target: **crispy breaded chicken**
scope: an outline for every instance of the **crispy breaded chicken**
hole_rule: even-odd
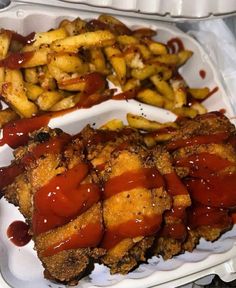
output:
[[[126,131],[120,131],[120,137],[115,137],[106,141],[100,142],[95,150],[93,145],[88,146],[88,155],[92,163],[98,172],[98,176],[105,186],[104,190],[103,213],[104,223],[106,231],[101,246],[107,249],[107,253],[100,261],[110,267],[112,273],[120,273],[124,274],[136,267],[139,262],[146,260],[146,252],[152,246],[154,239],[154,235],[160,228],[163,212],[171,207],[171,200],[168,194],[164,189],[162,181],[158,187],[146,187],[144,183],[131,185],[133,180],[126,180],[130,178],[140,177],[139,173],[144,174],[146,169],[156,169],[153,173],[157,173],[156,162],[157,160],[154,151],[145,149],[140,142],[141,136],[135,131],[131,131],[126,134]],[[91,129],[85,131],[87,138],[94,139],[93,133]],[[101,131],[102,138],[104,141],[104,131]],[[96,130],[96,137],[101,132]],[[140,223],[140,227],[135,223]]]

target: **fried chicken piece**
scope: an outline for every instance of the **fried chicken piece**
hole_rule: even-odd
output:
[[[92,129],[89,128],[81,133],[87,133],[83,138],[92,143],[88,146],[88,157],[93,165],[98,170],[98,176],[104,185],[103,217],[106,231],[101,246],[107,249],[106,255],[101,258],[102,263],[110,267],[112,273],[120,273],[125,274],[137,266],[142,261],[146,261],[146,252],[152,246],[154,239],[154,235],[160,227],[163,212],[171,207],[171,200],[167,192],[164,190],[162,178],[155,166],[156,160],[152,151],[144,148],[141,143],[142,139],[141,135],[134,130],[118,131],[119,137],[117,137],[117,133],[110,139],[104,137],[104,131],[96,131],[94,136]],[[147,177],[151,177],[149,180],[154,182],[153,186],[148,187],[147,181]],[[132,181],[141,181],[141,184],[134,183],[134,186],[129,186],[128,182],[132,183]],[[93,140],[87,139],[102,139],[104,140],[96,143],[96,148]],[[157,178],[160,183],[156,184]],[[154,176],[155,180],[150,179]]]
[[[95,248],[101,239],[103,232],[102,214],[100,201],[100,192],[98,187],[91,177],[89,165],[84,159],[83,146],[79,140],[77,139],[65,146],[72,137],[68,136],[62,141],[64,133],[58,138],[55,130],[49,130],[45,129],[32,135],[32,139],[27,146],[19,148],[15,153],[17,161],[23,165],[22,173],[16,177],[13,183],[4,188],[4,193],[6,198],[18,206],[30,225],[38,255],[45,269],[45,276],[60,282],[75,284],[85,273],[89,273],[93,267],[94,261],[99,257],[104,254],[105,250],[101,248]],[[59,245],[61,250],[59,252],[54,245]],[[37,140],[42,138],[42,134],[44,139],[41,142]]]
[[[187,235],[186,218],[186,208],[191,205],[191,200],[187,190],[175,172],[170,155],[165,149],[156,149],[155,154],[156,160],[156,166],[165,179],[168,193],[172,198],[172,205],[171,210],[164,212],[164,221],[162,229],[158,232],[153,246],[153,251],[154,255],[162,255],[164,259],[169,259],[178,254],[182,252],[182,244],[185,240]]]
[[[236,155],[234,146],[232,144],[232,140],[235,136],[235,128],[226,117],[219,113],[215,112],[200,116],[195,119],[180,122],[181,129],[167,145],[168,149],[173,151],[172,155],[174,159],[177,172],[182,178],[188,189],[192,199],[193,205],[188,213],[188,224],[190,228],[186,242],[182,245],[184,250],[192,251],[201,237],[209,241],[213,241],[220,237],[221,234],[232,227],[232,222],[227,209],[236,207],[236,196],[233,190],[236,184]]]

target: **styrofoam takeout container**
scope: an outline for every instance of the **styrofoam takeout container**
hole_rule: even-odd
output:
[[[193,253],[186,253],[164,262],[161,258],[154,257],[131,273],[125,276],[117,275],[110,276],[108,269],[98,264],[91,275],[80,281],[78,287],[132,287],[174,287],[188,283],[209,274],[217,274],[226,282],[236,278],[236,227],[232,230],[225,234],[217,241],[212,244],[202,240]],[[0,288],[46,288],[50,287],[58,288],[63,286],[43,279],[43,269],[34,251],[32,242],[21,248],[15,246],[7,239],[6,232],[8,226],[12,221],[23,219],[16,208],[1,199],[0,204]],[[191,87],[202,87],[206,86],[211,89],[218,87],[218,91],[204,103],[209,110],[225,109],[228,117],[233,117],[233,112],[222,84],[220,76],[211,63],[208,56],[196,41],[176,28],[172,25],[126,17],[120,17],[122,21],[132,28],[136,28],[145,26],[158,30],[157,40],[165,42],[174,37],[181,38],[186,48],[191,50],[195,53],[185,66],[181,68],[181,73]],[[110,100],[88,109],[82,109],[52,120],[49,125],[53,127],[59,127],[70,133],[76,133],[88,123],[97,127],[110,119],[119,118],[125,121],[128,112],[146,116],[151,119],[163,122],[172,121],[176,118],[171,112],[139,103],[133,100],[127,101],[118,101]],[[1,14],[0,21],[0,27],[15,30],[20,33],[27,34],[33,31],[44,31],[57,26],[61,20],[67,18],[72,19],[79,16],[83,19],[95,18],[99,14],[72,10],[67,8],[63,9],[48,6],[47,9],[42,5],[18,4],[14,3]],[[11,149],[6,145],[0,148],[0,167],[9,164],[12,157]],[[206,78],[202,79],[198,73],[203,69],[206,73]]]

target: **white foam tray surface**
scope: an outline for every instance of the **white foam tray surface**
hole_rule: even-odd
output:
[[[236,227],[226,233],[217,242],[211,243],[202,240],[193,253],[185,253],[167,261],[154,257],[131,273],[125,276],[117,275],[110,276],[108,268],[97,264],[92,274],[81,280],[78,286],[82,288],[93,287],[137,287],[175,287],[195,280],[209,274],[217,274],[225,280],[229,281],[235,279],[236,263]],[[21,248],[14,246],[6,236],[7,227],[12,221],[23,219],[16,208],[1,199],[0,204],[0,288],[10,287],[19,288],[58,288],[63,286],[43,279],[43,269],[33,249],[32,241],[26,246]],[[132,28],[136,28],[145,26],[158,30],[157,40],[165,42],[174,37],[179,37],[183,42],[186,48],[193,51],[194,55],[180,71],[190,86],[195,87],[202,87],[206,86],[211,89],[218,87],[218,91],[204,103],[209,111],[225,109],[228,117],[232,117],[233,113],[219,74],[213,66],[208,56],[196,41],[173,26],[161,23],[125,17],[120,17],[122,21]],[[90,108],[78,110],[58,118],[53,119],[50,123],[50,127],[59,127],[70,133],[76,133],[86,125],[96,123],[97,127],[110,119],[118,118],[126,122],[126,114],[129,112],[141,115],[145,115],[149,118],[163,122],[175,120],[175,115],[165,110],[139,103],[133,100],[127,101],[118,101],[110,100]],[[97,14],[67,9],[63,9],[49,7],[25,5],[14,5],[0,16],[0,26],[9,29],[13,29],[20,33],[27,34],[33,31],[44,31],[56,26],[63,19],[68,18],[72,19],[79,16],[84,19],[91,19],[98,16]],[[9,164],[12,157],[12,150],[6,145],[0,148],[0,167]],[[198,73],[203,69],[206,73],[206,78],[202,79]]]

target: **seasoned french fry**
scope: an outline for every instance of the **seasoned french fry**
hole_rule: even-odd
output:
[[[123,122],[119,119],[113,119],[107,122],[99,128],[103,130],[108,130],[115,131],[123,128],[124,126]]]
[[[39,96],[41,94],[44,92],[43,88],[42,88],[38,85],[37,85],[30,83],[25,82],[24,85],[26,89],[26,94],[27,98],[33,101],[35,101]]]
[[[155,131],[163,128],[172,127],[176,128],[177,126],[177,124],[173,122],[162,123],[155,121],[149,120],[144,117],[128,113],[127,116],[128,125],[134,128],[143,130],[148,131]]]
[[[37,103],[41,110],[46,111],[47,111],[54,105],[63,98],[63,93],[59,91],[46,91],[42,93],[41,93],[39,97],[37,99]]]
[[[50,51],[51,50],[47,47],[43,47],[31,52],[33,53],[31,58],[22,65],[23,68],[29,68],[37,66],[46,65],[48,62],[48,54]]]
[[[73,107],[79,102],[80,98],[80,94],[75,94],[77,95],[72,95],[64,98],[52,106],[49,110],[50,111],[59,111],[71,108]]]
[[[131,30],[122,22],[116,18],[110,15],[104,14],[103,14],[98,17],[98,20],[110,26],[111,30],[115,32],[120,35],[126,34],[128,35],[132,34]]]
[[[189,50],[183,50],[179,52],[178,55],[178,67],[179,67],[185,64],[189,58],[191,58],[193,54],[193,52]]]
[[[203,100],[209,95],[210,89],[206,87],[204,88],[188,88],[187,90],[191,95],[194,98],[199,100]]]
[[[164,80],[160,77],[157,75],[155,75],[150,78],[153,83],[155,86],[158,92],[164,96],[168,99],[173,101],[174,99],[174,92],[172,88],[168,82]]]
[[[172,65],[176,66],[178,63],[179,59],[177,55],[175,54],[162,54],[164,55],[160,55],[153,58],[151,60],[152,63],[158,62],[161,63],[168,65]]]
[[[148,46],[151,52],[155,55],[165,55],[169,52],[168,51],[167,47],[163,44],[158,42],[150,41],[148,42]]]
[[[185,107],[181,107],[179,108],[175,108],[171,111],[174,113],[179,116],[188,117],[192,118],[196,117],[198,113],[197,110],[193,109],[194,108]]]
[[[42,45],[43,44],[51,44],[53,41],[66,38],[68,35],[67,31],[63,28],[61,28],[57,29],[51,30],[47,32],[43,32],[37,33],[35,34],[34,41],[32,45],[34,47],[38,47]]]
[[[111,74],[107,76],[107,78],[113,85],[117,87],[121,87],[119,80],[115,74]]]
[[[175,100],[175,108],[179,108],[183,106],[187,103],[187,97],[186,88],[185,84],[183,80],[172,80],[171,83],[172,88],[173,88]]]
[[[203,114],[207,113],[207,109],[200,103],[194,103],[191,107],[191,108],[196,110],[198,113],[199,114]]]
[[[63,79],[59,82],[58,83],[59,88],[63,90],[70,91],[84,91],[86,87],[86,83],[85,79],[84,79],[80,77],[77,77],[73,78],[68,78]]]
[[[38,110],[37,106],[33,103],[29,101],[27,97],[25,92],[23,79],[22,74],[19,70],[14,70],[6,69],[5,76],[5,82],[2,87],[2,96],[7,103],[15,110],[17,114],[21,116],[21,117],[28,118],[36,114]]]
[[[36,68],[34,67],[30,68],[28,68],[24,69],[24,77],[25,81],[29,83],[36,84],[39,82],[38,74]]]
[[[144,102],[144,103],[159,107],[163,107],[164,101],[164,100],[163,96],[157,93],[156,91],[149,89],[145,88],[147,89],[144,89],[139,92],[138,93],[136,97],[139,101]]]
[[[99,31],[92,32],[88,32],[81,34],[73,36],[67,37],[63,39],[52,42],[50,47],[53,51],[60,52],[72,52],[76,53],[80,47],[84,47],[88,48],[93,47],[105,47],[114,44],[115,40],[115,36],[109,31],[103,30],[97,30]]]
[[[169,79],[171,77],[172,73],[171,68],[170,70],[167,66],[156,63],[154,64],[149,64],[145,66],[141,69],[133,69],[131,72],[132,77],[137,78],[135,79],[143,80],[152,76],[156,74],[161,73],[162,74],[162,78],[165,80]]]
[[[137,44],[133,46],[135,47],[133,48],[137,48],[139,51],[143,59],[146,60],[150,59],[152,55],[151,51],[148,48],[148,47],[142,44]]]
[[[103,53],[101,49],[99,48],[91,48],[90,51],[91,59],[91,63],[94,67],[95,68],[90,70],[95,71],[105,74],[108,74],[109,72],[109,70],[107,68],[106,61]]]
[[[17,119],[19,117],[15,111],[9,108],[2,110],[0,110],[0,128],[4,127],[2,126],[13,120]]]
[[[124,58],[121,53],[121,52],[118,48],[110,46],[104,49],[105,53],[111,64],[121,84],[124,84],[126,80],[126,71],[127,73],[126,67],[126,63]]]
[[[132,78],[128,80],[123,87],[124,88],[121,90],[126,91],[133,89],[134,89],[140,86],[140,81],[137,79]]]
[[[117,35],[117,39],[118,43],[125,46],[128,45],[138,44],[139,43],[138,39],[133,36],[125,35],[119,35],[118,37]]]
[[[86,32],[87,31],[86,26],[87,25],[86,21],[83,20],[79,18],[76,19],[72,21],[68,21],[70,20],[65,19],[59,24],[59,28],[64,28],[69,36],[71,36]]]
[[[2,30],[1,29],[0,36],[0,60],[4,59],[6,56],[9,49],[10,44],[11,40],[11,37],[9,33],[6,32],[8,31]],[[5,71],[4,67],[0,67],[0,85],[3,81],[4,83],[4,75]]]

